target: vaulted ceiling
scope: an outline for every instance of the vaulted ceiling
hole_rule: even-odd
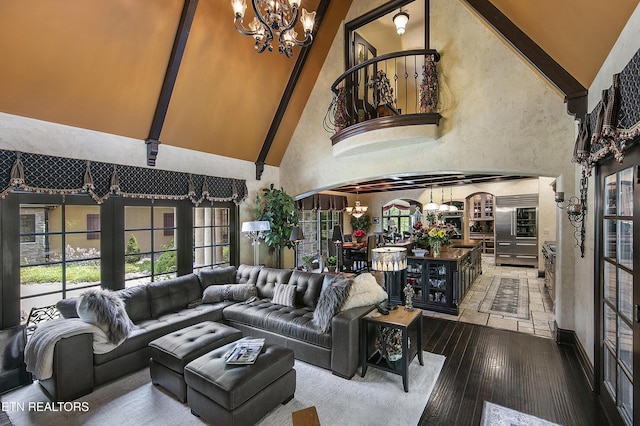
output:
[[[0,111],[7,113],[125,136],[143,141],[149,137],[184,5],[197,3],[191,27],[159,137],[164,144],[256,162],[266,145],[268,154],[264,158],[266,164],[279,165],[331,44],[351,5],[351,0],[303,0],[302,6],[312,11],[328,6],[302,69],[295,68],[302,51],[296,47],[293,60],[275,52],[255,53],[251,38],[239,34],[234,28],[232,11],[229,0],[5,0],[0,3]],[[488,0],[587,89],[637,4],[639,0],[538,0],[534,1]],[[280,122],[273,124],[284,94],[291,95]],[[300,73],[296,85],[287,92],[287,82],[296,70]]]

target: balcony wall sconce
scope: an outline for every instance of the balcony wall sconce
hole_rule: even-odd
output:
[[[400,11],[392,17],[393,22],[396,27],[397,34],[401,36],[405,33],[407,24],[409,20],[409,15],[405,10],[404,12],[401,7]]]
[[[587,196],[588,180],[585,172],[583,169],[580,184],[580,193],[579,197],[573,196],[565,200],[564,192],[555,192],[555,200],[557,207],[566,211],[570,223],[574,228],[574,238],[576,242],[576,247],[580,247],[581,257],[584,258],[585,244],[585,235],[586,233],[585,222],[587,211]]]

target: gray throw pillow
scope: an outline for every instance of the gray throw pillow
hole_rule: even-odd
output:
[[[332,319],[340,310],[348,296],[352,281],[336,275],[322,291],[313,315],[313,322],[323,333],[329,331]]]
[[[227,284],[225,285],[212,285],[206,288],[203,293],[202,303],[216,303],[224,300],[235,301],[244,301],[252,297],[257,296],[257,290],[255,284]]]
[[[73,318],[78,318],[77,308],[76,306],[77,302],[77,298],[68,298],[60,300],[56,303],[56,307],[62,316],[62,317],[66,319]]]
[[[295,305],[296,285],[282,284],[275,284],[274,293],[272,299],[272,303],[281,305],[286,306],[294,307]]]

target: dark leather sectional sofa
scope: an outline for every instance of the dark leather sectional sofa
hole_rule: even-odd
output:
[[[293,349],[297,359],[328,369],[338,376],[350,379],[355,373],[359,363],[359,343],[360,319],[374,306],[357,307],[339,313],[333,317],[330,330],[323,333],[313,323],[313,313],[323,287],[331,281],[332,275],[246,265],[237,267],[215,268],[159,282],[117,291],[124,301],[127,313],[136,326],[125,342],[109,353],[97,355],[92,352],[92,334],[82,334],[62,339],[55,344],[53,377],[39,381],[51,400],[58,401],[70,401],[92,392],[95,387],[148,366],[150,354],[148,343],[163,335],[203,321],[220,321],[239,329],[246,335],[265,338],[269,342]],[[256,300],[243,302],[223,301],[210,304],[197,304],[207,286],[232,283],[255,283],[258,296]],[[276,283],[296,284],[295,307],[279,305],[271,302]],[[73,301],[66,299],[58,304],[72,305]]]

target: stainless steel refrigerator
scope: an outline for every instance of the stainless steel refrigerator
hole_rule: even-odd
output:
[[[525,194],[521,195],[495,197],[495,261],[496,265],[524,265],[538,267],[538,194]]]

